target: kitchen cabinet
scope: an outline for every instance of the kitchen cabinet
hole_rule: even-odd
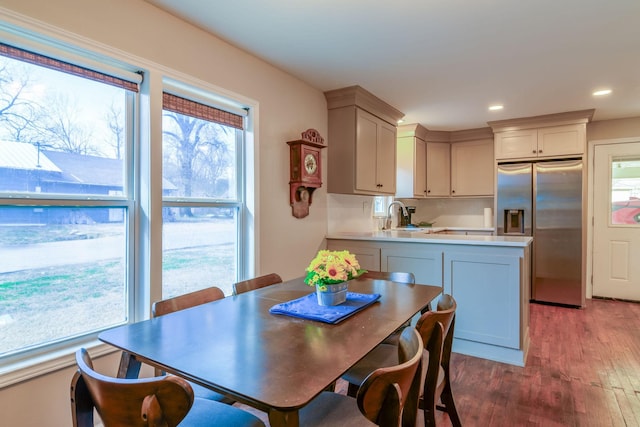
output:
[[[396,164],[397,162],[396,177],[396,192],[395,196],[401,198],[424,198],[426,194],[426,143],[424,140],[412,135],[405,135],[400,126],[398,129]]]
[[[327,250],[337,251],[348,250],[351,254],[355,255],[362,269],[374,271],[381,271],[381,250],[368,244],[356,244],[347,242],[340,240],[329,240],[327,243]]]
[[[537,159],[571,157],[583,157],[586,147],[586,123],[591,120],[594,109],[564,113],[520,119],[512,119],[503,121],[489,122],[495,134],[495,160],[532,159]]]
[[[440,132],[430,131],[418,124],[411,124],[398,127],[397,149],[397,181],[396,198],[407,198],[448,197],[450,193],[450,152],[448,132]]]
[[[457,300],[456,325],[454,336],[453,351],[465,354],[520,366],[524,366],[529,343],[530,252],[530,240],[517,245],[512,241],[504,241],[497,237],[492,242],[485,237],[478,237],[477,241],[467,237],[457,240],[452,236],[442,236],[434,235],[392,238],[383,233],[363,234],[359,240],[353,232],[343,237],[332,235],[327,238],[327,248],[334,250],[353,248],[361,253],[366,247],[374,254],[379,253],[381,271],[406,271],[415,274],[417,283],[443,286],[443,292],[451,295]]]
[[[450,143],[427,142],[426,146],[427,166],[426,176],[427,184],[427,197],[448,197],[450,194],[450,169],[451,165],[450,148]]]
[[[459,307],[466,307],[456,314],[455,337],[461,342],[481,342],[502,347],[516,349],[520,348],[520,311],[521,289],[513,284],[520,282],[520,256],[467,253],[460,251],[448,251],[444,257],[445,271],[444,292],[453,295]]]
[[[484,140],[451,143],[451,195],[455,197],[476,196],[493,196],[494,192],[495,165],[494,158],[494,146],[493,139],[482,139]]]
[[[327,176],[327,192],[334,193],[370,195],[396,195],[396,124],[403,114],[358,86],[326,92],[329,118]]]
[[[416,278],[416,283],[438,286],[443,286],[443,254],[442,250],[434,250],[428,247],[420,248],[381,248],[381,265],[382,271],[392,272],[390,271],[413,272]]]

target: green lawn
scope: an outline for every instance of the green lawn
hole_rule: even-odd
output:
[[[32,269],[15,272],[0,274],[0,355],[49,340],[63,339],[88,331],[97,330],[126,321],[126,303],[127,293],[124,287],[125,268],[122,260],[106,260],[91,263]],[[164,253],[163,294],[167,297],[192,291],[207,286],[220,286],[228,295],[235,280],[235,249],[233,243],[194,248],[178,249]],[[38,233],[38,241],[42,242],[42,234]],[[58,233],[50,233],[53,238]]]

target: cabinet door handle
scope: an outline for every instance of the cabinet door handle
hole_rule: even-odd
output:
[[[452,190],[452,194],[455,194],[455,190]]]
[[[430,193],[430,190],[426,190],[427,194]]]
[[[537,153],[541,153],[544,151],[541,149],[537,151],[539,152]]]
[[[537,153],[537,150],[533,149],[535,150],[532,150],[532,153],[535,153],[533,154]]]

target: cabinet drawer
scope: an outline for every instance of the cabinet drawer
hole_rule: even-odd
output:
[[[417,283],[438,286],[442,286],[443,282],[443,271],[442,266],[443,252],[440,250],[427,249],[423,248],[409,249],[400,248],[396,249],[391,249],[383,248],[381,251],[381,266],[383,271],[395,271],[410,272],[415,275]]]
[[[329,240],[327,243],[327,249],[335,251],[347,250],[351,253],[355,255],[362,269],[374,271],[381,271],[380,255],[381,251],[379,248],[354,245],[340,240]]]

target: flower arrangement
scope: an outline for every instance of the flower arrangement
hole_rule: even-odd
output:
[[[320,250],[316,256],[310,263],[306,270],[306,276],[304,282],[310,286],[314,286],[318,285],[319,291],[326,291],[326,286],[331,285],[338,284],[357,277],[366,272],[366,270],[361,269],[356,257],[347,250],[339,251]]]

